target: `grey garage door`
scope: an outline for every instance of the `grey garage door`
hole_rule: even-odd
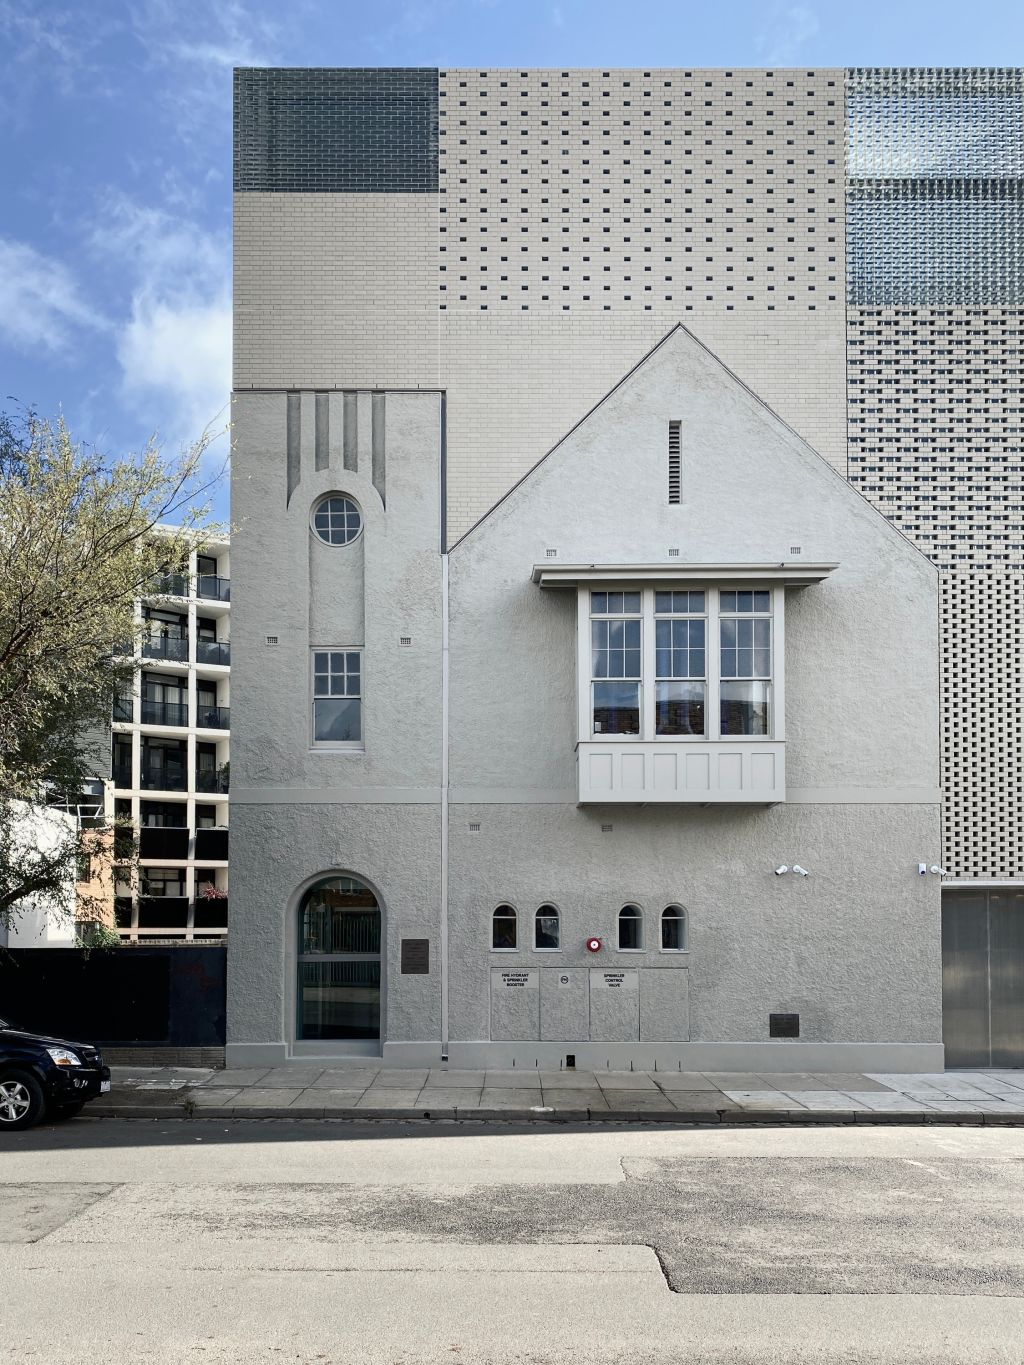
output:
[[[1024,1067],[1024,891],[986,890],[952,890],[943,894],[942,925],[943,980],[943,1025],[947,1067]]]

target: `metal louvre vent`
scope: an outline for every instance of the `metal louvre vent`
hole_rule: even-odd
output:
[[[678,504],[680,500],[680,487],[681,483],[680,466],[680,421],[669,421],[668,453],[668,500],[670,504]]]

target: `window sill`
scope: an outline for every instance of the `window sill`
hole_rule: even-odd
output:
[[[517,948],[497,948],[493,947],[488,950],[494,954],[513,954],[522,951]]]
[[[579,804],[619,803],[692,804],[776,804],[785,801],[785,741],[754,737],[700,741],[663,739],[652,741],[624,741],[622,736],[613,741],[593,739],[576,744]]]

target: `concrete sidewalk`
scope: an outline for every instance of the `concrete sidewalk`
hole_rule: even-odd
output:
[[[225,1070],[182,1068],[112,1067],[112,1093],[86,1107],[90,1117],[254,1117],[364,1119],[428,1119],[560,1121],[644,1121],[686,1123],[768,1122],[1024,1124],[1024,1071],[955,1072],[917,1075],[776,1073],[768,1074],[656,1072],[390,1070],[368,1065],[326,1067],[300,1063],[275,1069]]]

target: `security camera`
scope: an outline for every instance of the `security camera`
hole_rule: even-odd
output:
[[[928,868],[927,864],[921,861],[918,865],[918,870],[919,874],[923,876],[927,874]]]
[[[792,869],[794,873],[803,876],[809,875],[808,870],[798,865],[794,864]]]
[[[789,871],[788,865],[781,865],[775,869],[775,875],[779,876],[783,875]]]
[[[933,865],[929,868],[932,874],[941,875],[945,875],[945,869],[937,865]]]

